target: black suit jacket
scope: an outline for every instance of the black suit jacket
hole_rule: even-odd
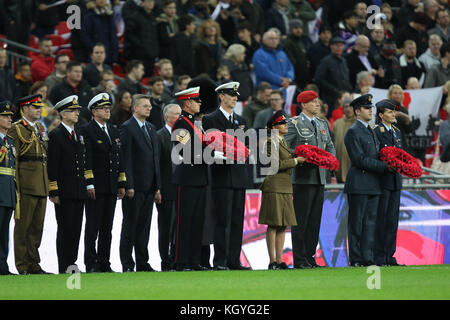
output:
[[[248,166],[245,164],[226,164],[224,160],[224,164],[215,164],[211,165],[212,183],[213,188],[250,188],[250,183],[248,175]],[[208,115],[203,117],[202,122],[203,129],[206,131],[212,129],[218,130],[224,132],[228,129],[233,129],[235,130],[240,129],[247,130],[246,122],[244,118],[233,112],[233,124],[230,125],[229,121],[219,108],[217,110]]]
[[[173,167],[171,159],[171,155],[173,144],[171,140],[171,134],[165,126],[160,129],[157,132],[160,155],[161,182],[161,192],[163,201],[172,200],[176,200],[177,193],[176,190],[176,185],[173,184],[172,179],[173,171]]]
[[[48,158],[49,197],[58,196],[63,199],[86,199],[87,197],[85,174],[88,174],[85,171],[85,144],[84,137],[75,129],[76,139],[72,138],[70,134],[64,126],[61,124],[49,133]]]
[[[380,143],[380,150],[385,147],[391,146],[399,148],[403,148],[402,147],[401,133],[399,129],[393,126],[391,127],[395,134],[390,133],[383,124],[379,124],[374,130],[375,133]],[[400,174],[396,172],[391,173],[387,172],[381,176],[381,185],[383,189],[392,190],[400,190],[402,186],[402,180]]]
[[[363,64],[359,58],[359,52],[355,50],[353,50],[353,51],[346,56],[345,56],[349,70],[350,82],[351,80],[352,85],[357,86],[356,80],[357,76],[358,73],[362,71],[371,71],[366,69],[365,65]],[[374,69],[378,69],[378,64],[374,58],[369,52],[367,56],[367,57],[372,68]],[[375,81],[379,81],[377,76]]]
[[[119,137],[119,130],[110,124],[106,125],[110,140],[107,135],[93,119],[92,121],[82,127],[81,131],[83,135],[86,147],[86,168],[89,174],[87,177],[87,185],[94,185],[96,193],[105,194],[117,194],[117,189],[120,187],[124,188],[126,180],[123,162],[120,157],[120,149],[121,145]]]
[[[375,134],[372,135],[369,130],[358,120],[349,129],[346,134],[344,140],[345,145],[351,161],[351,165],[347,174],[344,190],[344,193],[353,194],[361,194],[374,195],[381,194],[380,176],[384,173],[386,167],[385,163],[378,159],[379,153],[379,142]]]
[[[159,159],[159,151],[155,127],[150,122],[144,121],[150,137],[150,141],[146,138],[144,133],[134,116],[133,116],[120,127],[120,135],[122,158],[124,162],[124,166],[126,175],[126,189],[133,189],[140,192],[152,192],[161,189],[161,181]]]

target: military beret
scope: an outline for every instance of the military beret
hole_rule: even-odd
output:
[[[42,100],[42,95],[38,94],[34,95],[31,95],[23,97],[19,99],[17,99],[16,104],[19,108],[22,107],[26,106],[31,105],[38,107],[43,107],[45,106]]]
[[[277,110],[268,121],[266,125],[267,125],[267,127],[271,129],[273,126],[287,123],[287,118],[285,112],[282,110]]]
[[[88,109],[90,110],[97,108],[107,105],[111,106],[112,104],[111,98],[109,94],[107,93],[101,93],[99,94],[98,94],[91,99],[88,105]]]
[[[8,100],[0,102],[0,115],[13,115],[13,113],[11,109],[11,104]]]
[[[238,82],[228,82],[217,87],[215,90],[218,94],[223,93],[221,94],[226,94],[234,96],[239,96],[238,87],[239,89],[240,83]]]
[[[308,90],[300,93],[297,97],[297,102],[300,103],[307,103],[315,99],[316,98],[318,98],[318,94],[314,91],[310,90]]]
[[[394,109],[399,106],[399,103],[396,102],[390,99],[385,99],[376,103],[375,106],[378,108],[383,108],[392,110],[396,110]]]
[[[56,104],[54,108],[56,110],[59,112],[63,111],[67,109],[80,109],[81,107],[78,103],[78,96],[76,95],[72,95],[63,99]]]
[[[355,108],[366,107],[373,107],[372,102],[372,98],[374,97],[370,94],[365,94],[353,100],[350,104],[351,106]]]

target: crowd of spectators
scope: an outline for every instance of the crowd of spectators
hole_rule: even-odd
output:
[[[91,118],[86,103],[98,92],[108,92],[115,98],[111,121],[118,126],[130,116],[130,97],[136,93],[149,93],[154,108],[150,120],[157,128],[163,127],[162,108],[173,101],[174,93],[186,88],[191,80],[202,74],[218,84],[230,81],[240,81],[240,100],[243,105],[242,113],[250,127],[264,127],[264,119],[285,103],[294,105],[296,101],[287,101],[286,89],[294,84],[297,93],[311,87],[318,92],[322,102],[323,116],[328,122],[338,145],[344,129],[353,121],[348,102],[359,94],[367,93],[371,87],[394,90],[407,90],[442,86],[444,103],[447,97],[446,82],[450,80],[449,7],[446,0],[395,0],[391,1],[325,0],[126,0],[69,0],[63,5],[52,6],[53,0],[38,0],[34,6],[25,1],[18,8],[15,1],[6,1],[0,33],[10,40],[28,44],[30,37],[39,37],[39,54],[32,55],[32,61],[20,61],[13,66],[7,64],[7,48],[0,48],[0,97],[13,101],[28,94],[37,82],[46,90],[45,98],[50,110],[53,104],[71,94],[77,94],[84,109],[81,114],[83,124]],[[70,31],[70,51],[59,51],[49,35],[55,34],[58,23],[68,19],[68,5],[77,5],[81,10],[80,28]],[[440,114],[444,121],[448,115],[443,102]],[[405,134],[413,131],[405,124],[402,128]],[[367,10],[370,5],[376,5],[378,10]],[[49,127],[52,122],[48,120],[43,123]],[[55,114],[46,111],[44,117]]]

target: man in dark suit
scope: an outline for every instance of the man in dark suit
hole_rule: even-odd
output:
[[[382,193],[380,199],[377,216],[375,240],[374,255],[374,262],[378,265],[399,265],[393,256],[396,250],[396,243],[399,215],[400,200],[402,184],[402,180],[400,174],[396,172],[388,172],[381,176],[381,189]],[[395,109],[400,105],[391,99],[386,99],[376,103],[378,125],[374,131],[380,143],[380,148],[391,146],[392,147],[402,148],[402,143],[400,130],[393,125],[396,114]]]
[[[176,98],[182,109],[181,115],[174,123],[172,129],[172,141],[174,141],[174,151],[171,157],[174,168],[172,181],[177,187],[177,213],[176,242],[174,262],[177,271],[204,270],[209,270],[200,265],[203,230],[205,215],[206,188],[208,181],[207,165],[203,160],[203,149],[202,145],[203,134],[200,128],[196,126],[194,116],[200,112],[200,104],[199,93],[200,87],[194,87],[175,93]]]
[[[348,233],[349,261],[351,266],[367,266],[374,263],[373,252],[375,237],[375,231],[378,205],[381,193],[381,186],[380,175],[389,170],[394,170],[378,159],[379,147],[379,142],[369,123],[372,118],[372,95],[367,94],[354,99],[351,103],[358,121],[348,130],[345,136],[344,141],[347,150],[351,161],[351,165],[346,177],[344,191],[347,195],[349,208],[348,221]]]
[[[161,259],[161,271],[168,271],[173,269],[174,249],[175,222],[176,220],[176,206],[177,188],[172,182],[172,165],[171,156],[173,144],[171,140],[172,125],[181,113],[181,108],[176,104],[169,104],[164,107],[163,114],[165,121],[165,126],[157,131],[160,154],[161,182],[161,192],[162,200],[160,204],[157,204],[158,216],[158,238],[159,252]]]
[[[214,267],[219,270],[225,269],[240,270],[248,270],[249,268],[242,266],[240,262],[245,204],[245,190],[249,185],[248,169],[245,164],[231,163],[221,161],[221,163],[216,163],[211,166],[211,170],[213,194],[216,215],[216,219],[214,239]],[[233,112],[233,110],[237,101],[239,82],[230,82],[217,87],[215,91],[219,94],[220,105],[219,109],[206,116],[202,119],[204,130],[214,129],[221,131],[242,129],[245,131],[247,128],[245,119]]]
[[[154,201],[159,204],[161,200],[161,181],[159,165],[159,150],[155,126],[145,120],[149,116],[152,107],[148,96],[136,93],[133,97],[132,108],[133,116],[120,127],[120,137],[122,154],[126,176],[126,197],[122,200],[123,216],[120,244],[120,257],[124,272],[133,272],[136,265],[136,271],[154,271],[148,262],[149,258],[148,246],[152,213]],[[133,246],[135,250],[136,264],[132,257]]]
[[[12,117],[13,113],[9,101],[2,101],[0,104],[0,184],[1,190],[0,194],[0,275],[11,275],[8,267],[7,260],[9,248],[9,227],[12,213],[16,206],[15,173],[15,166],[16,152],[14,148],[14,142],[11,137],[7,136],[7,132],[12,126]]]
[[[117,198],[122,199],[125,194],[125,185],[126,179],[123,164],[120,158],[120,142],[118,129],[107,123],[109,119],[112,102],[108,93],[100,93],[89,102],[88,109],[92,112],[93,120],[81,128],[86,147],[86,170],[87,190],[89,199],[86,203],[85,247],[84,260],[86,267],[86,272],[112,272],[110,265],[111,234]],[[98,244],[96,249],[97,237]]]
[[[294,263],[294,268],[307,269],[318,267],[315,257],[319,236],[324,198],[324,186],[326,183],[326,170],[317,166],[312,164],[305,163],[295,168],[293,176],[293,191],[294,207],[298,226],[292,228],[292,243]],[[302,109],[302,113],[291,120],[288,125],[288,132],[285,136],[286,143],[293,151],[299,144],[306,144],[316,146],[334,155],[336,154],[335,148],[330,135],[327,123],[315,116],[319,113],[320,107],[317,93],[313,91],[304,91],[298,95],[297,100],[301,105]]]
[[[75,263],[77,259],[78,255],[79,242],[81,234],[83,214],[83,209],[87,194],[85,176],[89,176],[89,172],[85,171],[85,144],[83,136],[74,127],[78,121],[81,107],[78,103],[78,96],[72,95],[60,101],[55,105],[55,109],[60,113],[62,120],[60,125],[49,133],[48,158],[49,198],[55,205],[56,218],[58,227],[57,232],[56,243],[59,273],[71,272],[67,267],[72,266],[78,269]]]

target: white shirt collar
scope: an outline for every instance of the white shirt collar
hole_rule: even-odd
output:
[[[72,131],[74,131],[74,129],[69,127],[68,125],[63,122],[61,122],[61,123],[71,135]]]
[[[94,120],[101,129],[103,130],[103,127],[105,127],[105,130],[108,131],[107,128],[106,122],[104,125],[100,124],[97,120],[94,119]]]
[[[170,132],[168,133],[172,133],[172,131],[171,127],[166,124],[165,125],[166,129]]]
[[[5,136],[6,135],[0,132],[0,139],[3,140]]]
[[[360,122],[367,128],[368,128],[369,124],[365,122],[360,119],[358,119],[356,120]]]
[[[382,123],[389,132],[392,128],[392,125],[389,126],[382,122]]]
[[[227,120],[228,120],[231,115],[233,119],[233,116],[231,112],[231,114],[229,113],[221,107],[219,108],[222,113],[223,113]]]
[[[140,121],[133,113],[133,116],[138,123],[141,129],[145,124],[145,122]]]

